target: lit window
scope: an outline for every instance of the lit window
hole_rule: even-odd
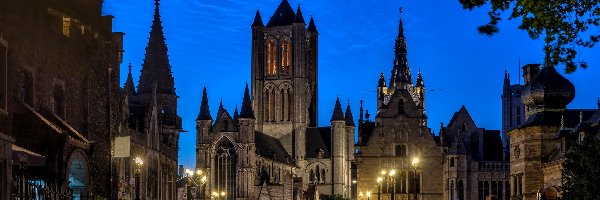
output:
[[[62,28],[63,35],[67,36],[68,38],[70,35],[70,30],[71,22],[71,18],[64,16],[63,17],[63,30]]]
[[[281,45],[281,72],[287,74],[288,74],[292,71],[290,71],[291,61],[291,44],[289,40],[285,40]]]
[[[274,40],[269,40],[267,46],[267,53],[268,57],[267,62],[267,74],[269,75],[273,75],[277,74],[276,56],[277,54],[277,46]]]

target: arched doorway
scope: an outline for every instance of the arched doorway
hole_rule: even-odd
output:
[[[68,164],[67,172],[68,184],[69,187],[72,191],[73,196],[73,200],[84,200],[88,199],[88,190],[89,181],[88,166],[88,162],[87,158],[84,153],[80,150],[75,150],[71,155]]]

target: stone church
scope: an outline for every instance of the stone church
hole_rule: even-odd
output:
[[[199,114],[197,118],[197,169],[209,172],[207,184],[200,190],[200,197],[209,198],[213,195],[220,195],[227,199],[316,199],[331,195],[340,195],[347,198],[351,197],[351,165],[353,160],[355,127],[350,106],[343,110],[339,98],[336,102],[330,122],[330,126],[318,127],[318,98],[318,32],[313,18],[307,25],[299,6],[295,12],[287,0],[283,0],[265,26],[258,10],[251,26],[252,34],[251,84],[246,86],[240,112],[236,110],[231,114],[221,104],[214,119],[210,114],[208,103],[208,91],[204,88]]]
[[[156,0],[152,25],[139,79],[139,83],[136,90],[131,72],[133,66],[129,65],[129,72],[123,88],[121,88],[120,102],[119,117],[120,121],[118,137],[127,138],[130,155],[126,157],[119,157],[115,158],[116,173],[118,177],[118,199],[135,199],[135,176],[139,174],[140,199],[156,199],[165,200],[176,199],[176,181],[178,177],[178,145],[179,135],[182,130],[181,118],[177,113],[177,96],[174,84],[174,80],[169,62],[167,47],[160,18],[159,7],[159,1]],[[138,168],[134,160],[139,157],[144,163]]]
[[[422,73],[418,73],[414,84],[407,58],[407,48],[402,21],[400,19],[394,51],[395,55],[388,85],[382,72],[377,85],[377,111],[374,121],[370,120],[368,111],[363,115],[362,104],[360,109],[356,160],[357,170],[356,174],[358,198],[363,200],[368,192],[372,198],[393,199],[446,199],[450,200],[469,199],[484,199],[489,196],[494,196],[500,199],[508,199],[510,195],[508,179],[509,175],[509,163],[503,160],[503,146],[499,130],[488,130],[477,127],[466,108],[462,107],[454,114],[447,126],[441,125],[438,136],[434,135],[428,126],[425,105],[426,88]]]
[[[565,158],[565,152],[573,145],[589,136],[598,136],[600,119],[600,100],[596,109],[567,109],[566,106],[575,98],[575,89],[573,84],[567,79],[558,73],[553,66],[545,66],[540,69],[540,64],[535,65],[527,65],[523,67],[525,84],[522,94],[522,100],[525,106],[527,119],[522,125],[508,131],[510,138],[510,169],[511,197],[515,199],[534,200],[540,199],[549,200],[560,199],[562,195],[562,164]]]

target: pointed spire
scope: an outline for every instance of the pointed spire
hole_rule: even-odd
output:
[[[264,27],[261,15],[260,14],[259,10],[257,10],[255,16],[252,26],[254,27],[255,26],[259,26]]]
[[[208,101],[206,86],[205,86],[203,90],[203,93],[201,102],[200,111],[198,115],[197,120],[212,120],[210,113]]]
[[[400,17],[399,23],[398,28],[398,34],[396,39],[394,51],[395,53],[394,66],[392,70],[392,79],[395,79],[395,82],[400,83],[400,86],[404,86],[404,85],[412,83],[412,78],[409,66],[408,67],[406,40],[404,34],[402,18]],[[400,15],[401,17],[403,11],[402,6],[400,9]]]
[[[360,101],[359,116],[359,125],[363,125],[362,124],[364,120],[363,119],[363,100]]]
[[[157,92],[164,94],[175,94],[174,81],[172,74],[171,67],[169,63],[168,52],[159,11],[159,1],[155,0],[155,11],[148,42],[146,48],[145,58],[143,63],[138,88],[138,93],[147,93],[151,92],[152,83],[156,81],[158,84]]]
[[[419,69],[416,83],[416,87],[425,87],[421,72],[420,67]]]
[[[249,90],[247,82],[246,84],[242,105],[240,116],[242,118],[250,118],[254,119],[255,118],[252,107],[252,103],[250,97]]]
[[[344,114],[342,110],[341,105],[339,99],[340,98],[336,98],[336,102],[333,113],[331,120],[330,120],[331,122],[336,121],[345,121]]]
[[[386,87],[385,79],[383,71],[382,73],[381,71],[380,76],[378,82],[378,87]]]
[[[267,27],[278,26],[282,26],[291,25],[294,21],[296,17],[292,7],[291,6],[287,0],[282,0],[278,7],[274,13],[271,17],[267,24]]]
[[[300,7],[300,6],[299,4],[297,9],[295,18],[294,23],[305,23]]]
[[[233,119],[235,121],[237,121],[239,117],[238,108],[237,103],[234,110]]]
[[[217,120],[223,113],[224,111],[225,113],[225,110],[223,106],[222,99],[223,98],[221,98],[219,106],[217,113]]]
[[[129,63],[128,68],[128,74],[127,78],[125,82],[124,89],[126,94],[129,95],[134,95],[136,94],[135,87],[133,80],[131,71],[132,67],[131,63]]]
[[[308,28],[307,29],[311,32],[318,32],[314,21],[313,17],[311,17]]]
[[[350,106],[350,102],[348,99],[348,102],[345,113],[346,126],[355,126],[354,120],[352,114],[351,108]]]

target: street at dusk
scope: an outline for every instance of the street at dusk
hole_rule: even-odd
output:
[[[267,1],[131,0],[55,0],[0,0],[0,186],[0,199],[121,199],[125,200],[232,199],[475,200],[544,200],[597,199],[600,192],[594,189],[600,182],[600,88],[597,80],[600,74],[599,39],[600,3],[584,1],[560,2],[539,2],[530,0],[472,1],[324,1],[271,0]]]

